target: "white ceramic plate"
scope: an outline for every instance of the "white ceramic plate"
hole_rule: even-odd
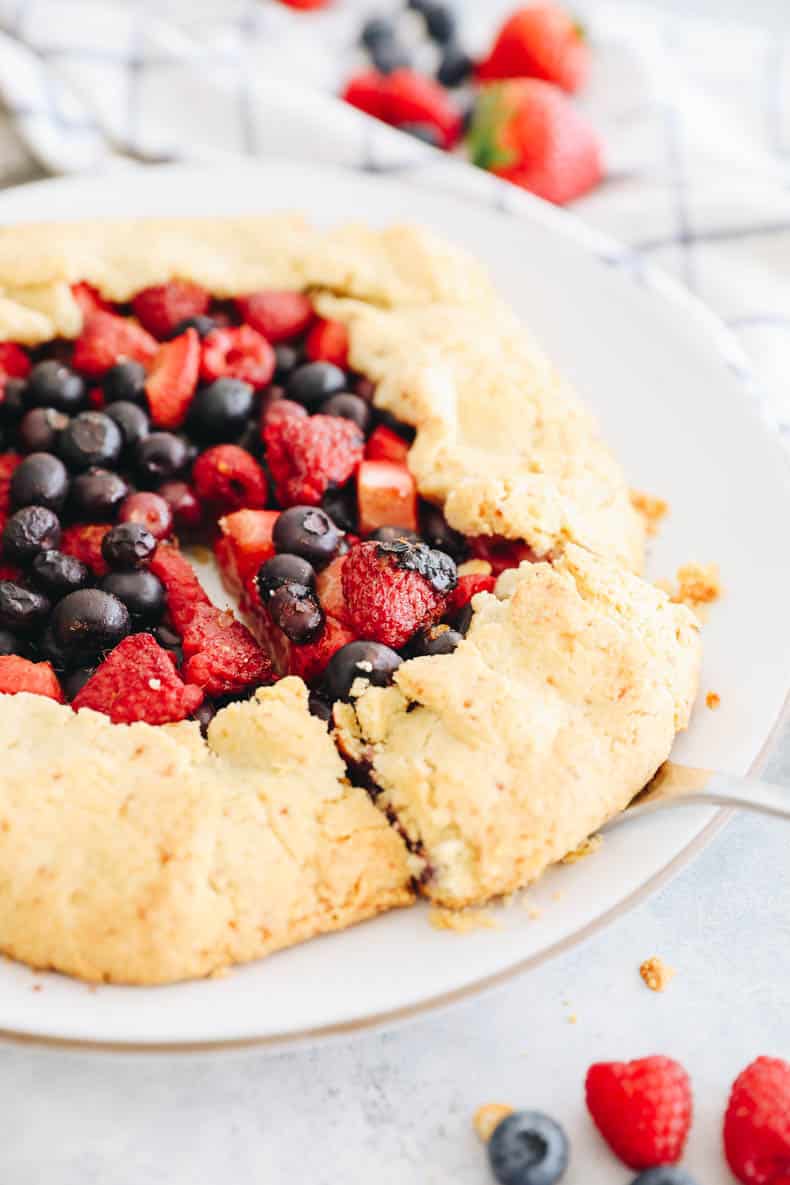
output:
[[[598,414],[634,485],[669,498],[673,512],[651,556],[651,575],[671,575],[680,563],[693,559],[719,562],[726,594],[705,628],[706,653],[701,700],[690,730],[677,744],[677,759],[742,773],[759,760],[785,703],[790,665],[790,555],[780,541],[790,517],[790,491],[784,456],[777,441],[761,426],[745,394],[737,349],[716,320],[669,281],[611,265],[619,252],[556,211],[535,203],[531,215],[518,217],[387,180],[281,163],[195,173],[185,169],[136,171],[97,178],[48,182],[0,194],[0,221],[166,214],[225,214],[300,207],[321,223],[360,217],[375,223],[418,219],[483,257],[503,291]],[[424,907],[392,914],[345,933],[317,940],[216,980],[155,989],[91,987],[8,963],[0,964],[0,1029],[10,1035],[99,1044],[188,1046],[258,1041],[275,1043],[337,1032],[408,1015],[477,990],[580,940],[659,883],[709,838],[723,817],[707,809],[689,809],[635,823],[608,837],[600,853],[573,866],[555,868],[529,895],[542,914],[536,921],[518,904],[501,910],[501,929],[460,936],[432,930]],[[707,689],[719,692],[722,706],[715,714],[703,706]]]

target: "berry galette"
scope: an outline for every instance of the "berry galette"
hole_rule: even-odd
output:
[[[312,229],[294,216],[229,220],[179,220],[24,226],[0,231],[0,744],[0,950],[21,961],[94,980],[151,984],[207,974],[426,896],[450,908],[481,902],[531,881],[629,802],[664,760],[691,710],[699,660],[698,626],[691,613],[639,577],[645,533],[622,476],[590,418],[470,258],[418,229]],[[213,604],[191,559],[210,548],[233,605]]]

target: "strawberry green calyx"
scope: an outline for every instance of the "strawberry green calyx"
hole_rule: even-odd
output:
[[[516,154],[513,149],[505,146],[502,141],[502,132],[512,115],[511,105],[508,100],[506,84],[493,84],[483,89],[476,104],[474,116],[467,136],[466,143],[472,162],[479,167],[490,171],[507,168],[516,162]]]

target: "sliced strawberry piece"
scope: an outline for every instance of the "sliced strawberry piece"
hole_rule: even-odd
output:
[[[399,69],[390,74],[385,80],[384,120],[395,126],[410,124],[426,124],[436,131],[439,145],[445,149],[451,148],[461,136],[463,121],[460,113],[445,89],[437,82],[430,78],[407,69]]]
[[[335,619],[327,616],[322,634],[314,642],[304,645],[290,645],[287,670],[290,674],[298,676],[308,683],[315,681],[321,676],[333,655],[341,648],[356,638],[352,630]]]
[[[201,374],[203,379],[210,382],[221,377],[232,377],[249,383],[254,387],[259,388],[270,384],[275,368],[275,356],[273,348],[265,338],[248,324],[237,327],[217,329],[207,334],[202,343]]]
[[[475,536],[468,539],[470,550],[473,557],[487,562],[491,565],[493,577],[497,577],[505,570],[517,567],[524,561],[537,562],[539,558],[525,541],[505,539],[499,536]]]
[[[259,509],[264,507],[268,498],[268,483],[264,471],[250,453],[236,445],[218,445],[205,450],[194,464],[192,477],[196,493],[200,499],[222,513],[227,513],[244,508]]]
[[[285,342],[306,332],[316,316],[309,298],[302,293],[294,291],[266,290],[238,298],[236,304],[242,318],[269,342],[274,345]]]
[[[346,617],[346,608],[342,584],[342,573],[345,562],[347,556],[338,556],[322,571],[318,575],[316,581],[316,591],[320,602],[326,616],[335,618],[339,623],[345,623]]]
[[[153,423],[159,427],[170,429],[178,427],[184,422],[197,387],[201,354],[200,340],[195,329],[189,328],[186,332],[159,347],[146,383],[146,391]]]
[[[185,658],[184,673],[187,679],[201,687],[208,694],[214,696],[240,692],[259,685],[272,682],[273,674],[269,659],[247,628],[235,619],[232,612],[212,606],[198,606],[182,637]]]
[[[160,646],[149,633],[129,635],[112,651],[79,692],[71,704],[75,711],[88,708],[106,715],[115,723],[129,723],[141,721],[154,725],[177,722],[190,716],[202,703],[203,691],[197,686],[186,684],[177,673],[174,655]]]
[[[177,633],[182,634],[198,607],[212,604],[191,564],[175,546],[161,543],[156,549],[149,565],[149,570],[165,585],[168,615]]]
[[[375,428],[368,438],[365,451],[366,460],[377,461],[387,461],[399,464],[406,464],[408,454],[410,446],[408,442],[386,425],[382,424]]]
[[[8,377],[21,378],[26,378],[31,369],[31,361],[29,356],[23,348],[14,342],[0,342],[0,378],[4,379]]]
[[[101,310],[111,312],[113,307],[110,302],[104,299],[95,287],[85,282],[80,282],[71,285],[71,292],[82,313],[83,319],[87,318],[91,313]]]
[[[146,365],[154,358],[158,347],[155,339],[132,320],[100,309],[89,313],[85,318],[82,331],[75,343],[72,361],[74,368],[86,375],[100,377],[117,362],[123,359],[131,359]]]
[[[23,692],[40,695],[53,699],[60,703],[65,702],[61,687],[53,668],[49,662],[35,663],[16,655],[0,656],[0,694],[15,694]]]
[[[496,585],[496,578],[493,574],[489,575],[481,574],[459,575],[457,587],[450,593],[447,602],[447,613],[452,614],[465,607],[478,592],[493,592]]]
[[[341,93],[341,98],[351,105],[365,113],[386,122],[387,98],[386,77],[375,70],[360,71],[350,78]]]
[[[66,554],[73,556],[88,566],[95,576],[105,576],[109,569],[103,556],[101,547],[104,536],[111,528],[111,524],[85,524],[77,523],[63,529],[59,549]]]
[[[368,535],[381,526],[394,526],[414,531],[418,531],[417,492],[416,483],[406,465],[387,461],[376,461],[364,460],[359,468],[357,485],[360,531]]]
[[[15,452],[0,453],[0,516],[6,515],[10,508],[10,491],[11,481],[14,472],[24,458]]]
[[[238,596],[246,589],[250,581],[254,580],[261,565],[275,554],[272,536],[274,525],[279,515],[279,511],[254,510],[244,509],[222,517],[218,523],[222,534],[214,548],[224,581],[231,592]]]
[[[329,362],[345,370],[349,364],[349,335],[346,326],[340,322],[329,320],[320,320],[313,326],[308,335],[305,344],[305,350],[308,358],[312,361],[322,361]]]
[[[209,308],[210,300],[209,293],[199,285],[186,281],[174,280],[165,284],[146,288],[135,296],[132,305],[135,314],[145,329],[159,339],[165,339],[171,336],[183,320],[205,314]]]

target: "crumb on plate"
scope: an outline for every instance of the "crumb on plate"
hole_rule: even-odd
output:
[[[706,705],[710,710],[714,710],[718,709],[721,703],[721,697],[716,691],[709,691],[706,696]]]
[[[433,908],[429,915],[429,922],[434,929],[459,933],[467,933],[482,929],[500,929],[500,923],[489,911],[481,909],[473,909],[455,910],[440,908]]]
[[[669,512],[669,504],[663,499],[645,492],[637,490],[631,490],[630,495],[631,503],[635,510],[645,518],[647,536],[655,536],[658,532],[661,522]]]
[[[676,973],[675,969],[664,963],[660,957],[653,956],[642,963],[639,969],[640,975],[645,984],[651,991],[660,992],[665,990]]]

